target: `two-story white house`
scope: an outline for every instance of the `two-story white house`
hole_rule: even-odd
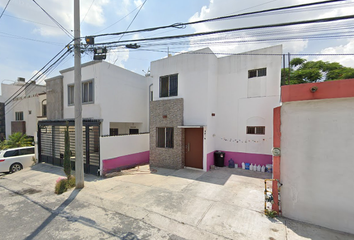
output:
[[[46,92],[45,94],[46,86],[35,84],[35,82],[31,83],[26,83],[24,78],[19,78],[16,82],[9,84],[1,83],[1,89],[2,93],[0,97],[0,101],[2,106],[1,110],[0,123],[1,127],[0,134],[4,136],[6,132],[6,138],[13,133],[20,132],[29,136],[34,137],[37,131],[37,121],[44,118],[46,114]]]
[[[174,168],[191,167],[208,171],[214,163],[214,151],[219,150],[224,152],[224,166],[231,159],[240,166],[242,162],[260,165],[271,164],[273,108],[279,105],[280,99],[280,84],[282,48],[280,45],[244,53],[217,58],[209,48],[168,57],[151,63],[151,75],[153,82],[151,89],[153,98],[150,102],[150,166]]]
[[[103,61],[91,61],[81,65],[82,87],[82,105],[84,153],[85,172],[95,173],[102,172],[106,172],[117,167],[122,160],[117,158],[114,152],[116,145],[113,150],[107,149],[103,154],[100,150],[100,136],[132,135],[149,132],[148,123],[149,116],[148,112],[150,79],[117,66]],[[63,132],[67,124],[69,125],[72,155],[74,156],[75,146],[75,135],[74,120],[75,116],[74,95],[74,67],[59,71],[61,75],[46,80],[47,94],[47,120],[39,122],[40,160],[57,165],[62,165],[62,160],[64,148],[63,139]],[[142,161],[148,162],[148,155],[145,150]],[[138,153],[128,149],[127,154]],[[101,163],[106,160],[107,164]]]

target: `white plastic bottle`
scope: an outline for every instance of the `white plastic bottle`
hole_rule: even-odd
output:
[[[266,166],[262,165],[261,170],[261,172],[265,172],[265,167]]]
[[[257,165],[255,163],[253,166],[253,171],[257,171]]]
[[[261,170],[261,166],[259,164],[257,167],[257,171],[260,172]]]
[[[245,169],[245,164],[246,163],[242,162],[242,169]]]
[[[254,170],[253,169],[253,165],[252,162],[249,168],[250,171]]]

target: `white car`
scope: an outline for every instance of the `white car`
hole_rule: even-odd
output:
[[[0,172],[9,172],[11,173],[19,171],[24,168],[29,167],[34,164],[33,163],[33,159],[35,158],[35,151],[33,146],[29,146],[31,147],[24,147],[14,148],[2,150],[0,152]]]

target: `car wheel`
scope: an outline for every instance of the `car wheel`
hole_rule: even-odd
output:
[[[10,173],[13,173],[21,170],[22,169],[22,165],[19,163],[15,163],[11,165],[10,168]]]

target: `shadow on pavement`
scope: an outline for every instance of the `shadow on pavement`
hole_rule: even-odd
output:
[[[305,239],[320,240],[330,240],[335,239],[348,240],[352,240],[354,239],[354,235],[347,233],[341,232],[315,225],[294,220],[283,217],[278,217],[277,220],[285,225],[287,229],[287,236],[291,239],[296,239],[300,236]]]
[[[47,173],[60,176],[65,176],[65,174],[62,167],[56,166],[50,164],[44,163],[39,163],[31,167],[31,170],[36,171]],[[84,180],[87,182],[94,182],[99,181],[104,179],[101,177],[90,174],[85,174],[84,176]],[[76,176],[75,175],[75,171],[72,171],[72,175]]]
[[[272,174],[270,173],[258,172],[247,170],[232,168],[222,167],[217,169],[206,172],[200,170],[188,169],[182,169],[176,170],[160,168],[152,168],[151,173],[160,175],[165,176],[171,176],[183,178],[209,183],[220,185],[224,185],[229,179],[233,175],[259,179],[267,179],[272,178]]]

